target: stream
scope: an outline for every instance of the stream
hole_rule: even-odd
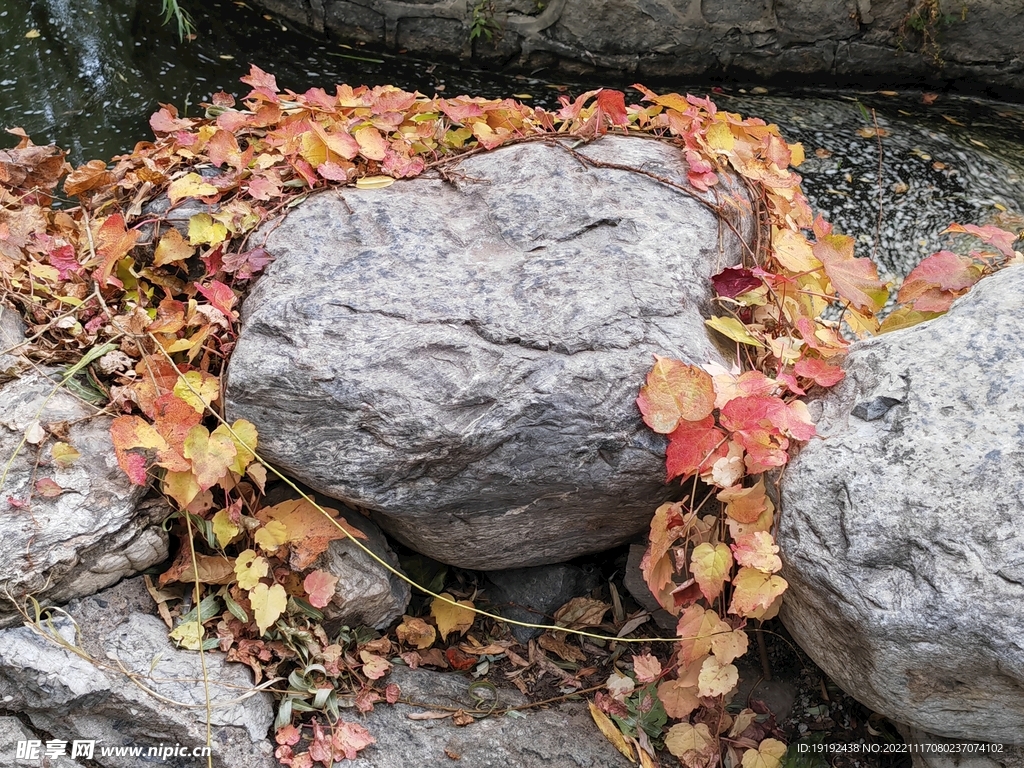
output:
[[[160,103],[172,103],[186,116],[201,113],[200,103],[220,89],[238,96],[249,90],[238,81],[252,63],[276,75],[280,87],[301,91],[317,86],[332,90],[335,83],[378,85],[388,83],[427,94],[511,96],[545,107],[557,107],[560,94],[572,96],[595,87],[627,88],[631,81],[546,82],[543,71],[527,76],[477,71],[452,63],[430,62],[312,39],[240,1],[182,2],[197,22],[196,39],[182,43],[173,24],[161,25],[160,0],[0,0],[0,43],[8,55],[0,81],[0,122],[4,128],[22,126],[38,144],[54,142],[68,151],[72,164],[129,152],[136,142],[152,138],[147,119]],[[799,170],[811,205],[825,214],[839,231],[857,237],[859,256],[873,256],[886,276],[900,277],[927,255],[950,244],[940,233],[952,221],[1024,229],[1024,105],[943,94],[868,92],[711,88],[708,84],[669,81],[645,83],[656,90],[710,94],[720,108],[777,123],[788,141],[802,141],[808,158]],[[2,134],[0,147],[14,146],[15,137]]]

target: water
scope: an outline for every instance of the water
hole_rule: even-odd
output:
[[[532,104],[556,108],[558,96],[602,86],[626,88],[631,81],[548,82],[541,71],[530,77],[475,71],[459,64],[433,63],[312,40],[240,1],[184,4],[197,21],[198,35],[193,42],[181,42],[173,25],[161,26],[160,0],[0,0],[0,44],[8,54],[0,78],[0,125],[24,127],[38,144],[54,142],[68,150],[73,164],[128,152],[137,141],[152,139],[147,117],[163,102],[175,104],[184,115],[201,114],[199,104],[221,89],[240,97],[249,89],[238,81],[252,63],[277,76],[279,86],[302,92],[315,85],[331,90],[335,83],[396,85],[428,94],[518,97]],[[1011,228],[1024,227],[1024,106],[942,94],[931,104],[922,103],[921,93],[749,92],[730,87],[711,94],[721,108],[778,123],[788,140],[804,142],[808,158],[800,169],[808,198],[842,231],[858,238],[858,255],[873,255],[887,275],[898,277],[931,252],[949,244],[938,234],[952,221],[981,224],[995,222]],[[658,90],[706,93],[709,87],[694,82],[647,83]],[[858,134],[875,125],[883,129],[880,178],[878,140]],[[0,133],[0,146],[12,146],[17,139]]]

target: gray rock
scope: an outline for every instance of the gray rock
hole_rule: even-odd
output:
[[[487,591],[491,602],[496,604],[498,613],[506,618],[527,623],[540,624],[551,624],[554,612],[575,597],[584,596],[599,585],[600,581],[595,569],[588,570],[568,564],[553,565],[495,571],[486,574],[489,585]],[[509,625],[511,632],[522,644],[541,634],[542,630],[514,625]]]
[[[167,627],[155,616],[129,611],[148,598],[139,579],[107,592],[67,605],[67,614],[52,619],[57,636],[45,637],[36,627],[24,626],[0,631],[0,705],[28,716],[34,727],[62,740],[95,740],[94,760],[105,768],[134,768],[146,760],[137,756],[101,755],[101,747],[202,747],[206,741],[206,696],[199,653],[177,650],[167,637]],[[226,768],[241,766],[272,768],[276,765],[267,733],[274,717],[270,694],[244,695],[252,689],[251,674],[244,665],[227,663],[222,654],[208,653],[205,659],[210,698],[214,766]],[[197,759],[190,757],[169,757],[160,764],[180,768],[194,768]]]
[[[30,594],[43,604],[58,604],[78,596],[90,594],[167,558],[167,535],[159,526],[171,509],[161,500],[138,504],[146,489],[132,485],[118,466],[109,433],[111,419],[62,389],[50,396],[56,384],[41,373],[34,372],[0,387],[0,454],[6,470],[0,493],[0,593],[20,603]],[[37,445],[22,441],[27,429],[34,421],[59,432],[61,424],[67,425],[67,441],[82,455],[67,467],[61,467],[50,457],[55,438],[51,435]],[[22,622],[21,617],[8,599],[0,603],[0,627]],[[62,491],[50,498],[33,486],[40,481],[53,481]]]
[[[314,196],[269,234],[265,247],[278,258],[246,301],[240,337],[230,363],[225,400],[231,418],[248,418],[260,430],[262,455],[327,495],[367,508],[385,531],[433,559],[468,568],[499,569],[563,561],[623,543],[646,527],[653,509],[675,491],[662,483],[664,441],[644,427],[634,401],[655,353],[701,363],[723,360],[702,322],[710,311],[710,275],[739,259],[738,243],[727,229],[721,254],[716,216],[690,194],[638,173],[586,166],[560,147],[533,142],[467,158],[445,180],[428,174],[381,190],[345,190]],[[685,184],[679,150],[658,141],[609,137],[580,150],[597,160],[626,164]]]
[[[610,4],[601,0],[496,0],[490,4],[455,0],[314,0],[256,0],[256,4],[307,28],[342,41],[366,42],[428,55],[446,54],[480,62],[498,62],[527,72],[542,68],[574,74],[618,70],[640,78],[709,76],[745,80],[798,76],[831,86],[837,79],[863,87],[865,76],[888,88],[954,84],[1024,90],[1024,18],[1018,0],[976,0],[942,3],[938,20],[929,20],[926,3],[899,0],[623,0]],[[470,34],[484,21],[492,32],[491,39],[480,36],[471,46]]]
[[[623,576],[623,586],[642,608],[650,612],[657,625],[663,629],[675,632],[679,620],[664,609],[651,591],[643,577],[640,566],[647,547],[641,544],[631,544],[629,550],[625,572]]]
[[[0,304],[0,383],[10,380],[28,367],[28,361],[19,352],[19,347],[26,337],[26,330],[24,322],[19,314],[8,306]]]
[[[986,279],[943,316],[932,322],[855,344],[846,362],[847,378],[820,403],[819,435],[805,446],[783,474],[780,541],[789,588],[780,614],[793,636],[823,670],[860,702],[894,720],[943,737],[1013,744],[1024,743],[1024,539],[1018,517],[1024,492],[1024,367],[1021,363],[1020,297],[1024,288],[1024,266],[1015,266]]]
[[[967,742],[939,737],[906,726],[898,725],[897,729],[912,751],[913,768],[1024,768],[1024,750],[1021,746]]]
[[[437,706],[479,708],[480,704],[469,695],[469,680],[460,675],[396,667],[387,681],[399,685],[403,698],[423,704],[422,708],[399,704],[391,707],[380,703],[361,721],[377,741],[363,751],[357,759],[335,763],[336,768],[408,768],[412,766],[456,765],[462,768],[627,768],[630,764],[600,733],[583,703],[562,704],[549,709],[529,709],[524,711],[525,717],[499,716],[484,718],[466,727],[455,727],[450,720],[409,720],[407,715]],[[497,709],[526,703],[518,691],[501,689]]]
[[[411,597],[411,587],[407,582],[383,566],[360,547],[347,538],[333,541],[312,566],[338,577],[334,598],[322,610],[330,633],[344,625],[351,627],[366,626],[383,629],[405,613]],[[368,536],[360,543],[401,573],[398,558],[377,526],[366,517],[344,507],[333,500],[311,492],[309,488],[302,488],[303,492],[311,495],[321,507],[337,509],[347,522]],[[288,486],[281,484],[267,493],[266,504],[275,504],[298,497]]]
[[[9,716],[0,716],[0,759],[3,765],[15,768],[83,768],[81,763],[68,757],[75,746],[69,743],[61,744],[54,740],[36,734],[24,725],[18,718]]]

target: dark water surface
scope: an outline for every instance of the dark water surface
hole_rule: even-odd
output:
[[[197,20],[196,40],[181,42],[173,25],[161,26],[160,0],[0,0],[0,42],[6,55],[0,74],[0,125],[24,127],[38,144],[53,142],[68,150],[73,164],[130,151],[137,141],[153,138],[147,120],[161,102],[175,104],[184,115],[201,114],[199,104],[221,89],[238,96],[249,90],[237,79],[248,72],[250,62],[276,75],[280,86],[302,92],[316,85],[330,90],[335,83],[375,85],[389,83],[430,94],[514,97],[552,108],[561,92],[571,95],[599,86],[626,88],[632,81],[550,82],[542,71],[527,77],[476,71],[457,64],[424,62],[401,55],[388,55],[307,38],[241,1],[183,2]],[[721,108],[778,123],[788,140],[804,142],[809,160],[800,168],[811,205],[825,212],[839,230],[859,238],[859,255],[875,255],[883,270],[896,276],[947,242],[938,233],[949,223],[999,223],[1013,229],[1024,225],[1024,106],[942,94],[927,105],[919,92],[898,94],[726,88],[711,93]],[[708,93],[712,86],[689,82],[646,83],[661,91]],[[885,133],[879,149],[877,138],[861,135],[876,122]],[[0,133],[0,146],[12,146],[17,139]]]

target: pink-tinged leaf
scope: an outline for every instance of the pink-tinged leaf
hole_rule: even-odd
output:
[[[983,273],[981,266],[968,257],[960,256],[949,251],[940,251],[926,258],[906,277],[897,297],[901,304],[912,305],[914,309],[924,312],[945,312],[955,299],[962,295],[980,279]]]
[[[294,745],[298,743],[301,737],[301,732],[293,724],[289,724],[275,731],[275,741],[281,745]]]
[[[221,282],[213,279],[207,286],[196,284],[197,289],[210,303],[213,306],[229,318],[237,319],[233,309],[237,299],[231,288]]]
[[[254,175],[248,182],[245,188],[252,197],[258,200],[267,201],[283,195],[283,187],[280,181],[275,177],[259,174],[261,175]]]
[[[770,533],[759,531],[740,536],[732,546],[732,551],[736,560],[741,566],[750,567],[768,573],[774,573],[781,569],[782,565],[781,560],[778,555],[779,549]]]
[[[883,307],[888,296],[887,286],[878,277],[876,265],[868,258],[853,258],[854,239],[848,236],[828,234],[822,237],[812,246],[813,255],[823,264],[825,271],[837,293],[858,309],[870,313],[876,312]]]
[[[116,456],[119,464],[132,483],[138,485],[146,485],[148,481],[147,469],[160,453],[168,450],[169,446],[164,439],[153,426],[138,416],[119,416],[113,420],[110,430]]]
[[[796,375],[805,378],[811,379],[821,387],[832,387],[845,377],[844,369],[832,365],[819,358],[810,358],[804,357],[799,360],[794,367]]]
[[[310,604],[317,608],[324,608],[330,603],[334,596],[339,577],[321,570],[314,570],[306,576],[303,582],[303,587],[308,597]]]
[[[187,130],[193,126],[194,121],[189,119],[179,119],[177,116],[177,109],[172,105],[161,105],[161,109],[152,115],[149,122],[152,129],[156,134],[166,134],[181,130]]]
[[[55,498],[61,495],[65,490],[53,480],[49,478],[42,478],[35,483],[35,492],[39,495],[46,498]]]
[[[613,125],[622,126],[628,125],[628,116],[625,105],[624,95],[621,91],[606,89],[602,89],[597,94],[596,103],[598,108],[610,121]]]
[[[378,680],[389,672],[393,665],[387,660],[380,656],[364,650],[359,652],[359,657],[363,664],[362,669],[363,674],[368,678],[372,680]]]
[[[78,262],[74,249],[69,243],[54,247],[48,254],[48,260],[51,266],[57,269],[58,273],[58,279],[65,282],[71,274],[81,274],[83,267]]]
[[[711,280],[718,295],[723,297],[734,298],[762,286],[762,280],[754,275],[750,270],[742,267],[727,267],[719,273],[713,276]]]
[[[481,117],[485,114],[477,103],[463,101],[464,96],[458,99],[450,100],[441,99],[438,104],[442,112],[450,118],[453,122],[461,124],[470,118]]]
[[[372,160],[381,161],[385,159],[387,151],[389,147],[389,143],[376,128],[367,125],[357,129],[352,133],[359,146],[360,152],[365,158]]]
[[[250,250],[240,253],[232,252],[224,255],[222,267],[227,273],[234,273],[237,279],[242,280],[248,279],[260,271],[273,260],[273,256],[260,245]]]
[[[743,566],[733,579],[733,595],[729,613],[738,614],[742,616],[749,616],[759,610],[768,608],[787,588],[788,584],[782,577],[763,572],[759,569]]]
[[[979,238],[984,242],[993,246],[1009,259],[1014,256],[1013,244],[1018,238],[1016,234],[992,225],[983,226],[971,225],[961,225],[953,222],[943,233],[961,233],[973,235]]]
[[[714,409],[715,395],[712,379],[708,374],[699,368],[687,365],[677,360],[656,356],[656,363],[650,372],[636,402],[647,424],[656,432],[666,434],[673,432],[682,420],[698,422],[710,415]]]
[[[264,100],[277,103],[279,101],[278,92],[278,88],[275,77],[254,65],[250,65],[250,72],[248,76],[240,78],[240,81],[251,86],[254,89],[245,98],[253,98],[258,97]]]
[[[375,739],[370,734],[368,730],[360,724],[347,722],[340,719],[333,727],[333,736],[334,758],[337,762],[342,759],[355,760],[358,752],[375,743]]]
[[[645,684],[652,682],[660,678],[663,673],[662,667],[660,661],[649,653],[638,655],[634,655],[632,658],[635,673],[639,682]]]
[[[328,180],[335,181],[344,182],[348,180],[348,174],[347,170],[333,161],[328,160],[317,166],[316,170],[319,175]]]
[[[726,434],[714,426],[714,417],[709,416],[699,422],[681,421],[678,427],[669,436],[669,444],[666,450],[666,467],[668,480],[682,476],[684,479],[695,473],[704,473],[710,471],[716,461],[726,455],[728,451],[726,446],[727,438]]]

